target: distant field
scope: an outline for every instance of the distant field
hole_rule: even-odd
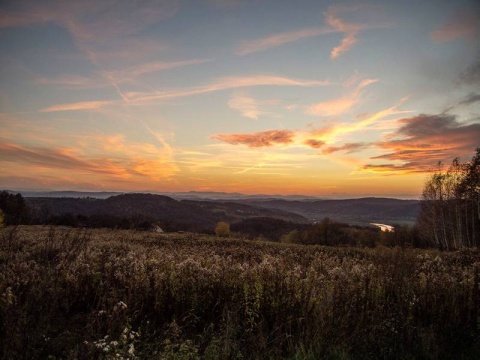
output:
[[[443,253],[427,250],[375,248],[371,249],[320,247],[243,240],[185,233],[171,234],[113,230],[72,229],[59,227],[23,226],[0,230],[0,352],[2,359],[90,359],[95,358],[122,359],[365,359],[369,358],[400,359],[480,359],[480,253],[476,251]]]

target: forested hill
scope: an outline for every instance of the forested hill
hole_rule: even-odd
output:
[[[420,207],[420,202],[416,200],[403,200],[388,198],[362,198],[358,199],[336,200],[300,201],[289,201],[280,199],[258,200],[240,200],[241,203],[272,209],[282,210],[296,213],[304,216],[310,220],[320,220],[327,217],[337,221],[342,221],[352,223],[367,223],[371,222],[390,223],[400,222],[403,223],[412,223],[416,220]]]
[[[147,194],[124,194],[110,197],[106,199],[82,198],[52,198],[36,197],[24,198],[37,218],[45,218],[69,214],[75,217],[102,217],[101,221],[109,221],[108,217],[115,218],[136,219],[136,221],[156,221],[167,228],[190,230],[197,230],[212,229],[218,221],[235,222],[254,217],[270,217],[304,224],[308,220],[300,215],[277,209],[267,209],[245,204],[212,202],[178,201],[166,196]]]

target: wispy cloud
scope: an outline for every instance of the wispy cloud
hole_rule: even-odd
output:
[[[0,142],[0,162],[8,162],[17,167],[31,166],[38,168],[46,168],[56,170],[68,170],[72,173],[84,177],[85,172],[100,175],[106,181],[111,181],[115,178],[137,180],[142,178],[154,181],[158,181],[172,178],[179,170],[175,162],[173,149],[158,132],[155,136],[160,143],[158,146],[152,143],[139,143],[128,141],[123,135],[119,134],[104,136],[78,136],[72,138],[73,145],[69,147],[54,146],[55,144],[45,144],[41,146],[28,146],[18,144],[12,141]],[[81,150],[88,149],[88,154]],[[78,147],[77,142],[84,145]]]
[[[344,34],[344,38],[342,40],[340,44],[331,51],[331,58],[334,59],[338,57],[343,53],[349,50],[356,44],[357,40],[357,36],[362,27],[358,25],[347,23],[340,18],[338,14],[341,10],[346,11],[344,10],[348,8],[340,7],[336,7],[332,6],[326,11],[325,16],[325,20],[331,27]]]
[[[379,22],[361,24],[351,23],[346,21],[339,16],[342,14],[356,12],[360,11],[364,6],[345,6],[331,5],[324,14],[324,18],[327,26],[308,28],[275,34],[258,39],[248,40],[244,40],[235,50],[236,55],[245,55],[261,51],[291,43],[304,39],[335,33],[345,34],[340,44],[331,50],[331,58],[334,59],[351,49],[358,41],[358,35],[361,31],[370,28],[390,26]]]
[[[2,161],[7,161],[48,167],[51,168],[58,168],[72,170],[84,170],[92,172],[124,177],[128,173],[121,167],[116,165],[105,159],[100,163],[83,159],[79,157],[75,154],[75,150],[66,148],[52,148],[30,147],[23,146],[11,143],[0,143],[0,152]]]
[[[99,88],[111,85],[107,82],[100,76],[95,77],[91,77],[75,75],[64,75],[58,77],[52,78],[40,77],[36,79],[36,83],[43,85],[57,85],[62,87],[73,88],[80,88],[84,89],[91,88]]]
[[[228,102],[228,106],[233,109],[238,110],[244,117],[257,120],[260,113],[259,107],[257,101],[253,98],[242,92],[235,92],[231,97]]]
[[[399,107],[406,101],[406,97],[398,103],[391,107],[363,117],[358,121],[350,123],[336,123],[326,126],[318,128],[314,128],[304,131],[297,131],[297,143],[299,140],[302,144],[315,149],[325,149],[322,153],[327,154],[339,151],[346,151],[349,153],[369,147],[372,144],[364,143],[349,143],[339,146],[333,146],[325,147],[326,145],[339,142],[344,136],[350,133],[354,133],[369,128],[378,127],[381,122],[391,122],[388,118],[394,115],[409,113],[411,111],[400,110]]]
[[[295,79],[273,75],[251,75],[249,76],[239,76],[220,78],[208,84],[199,86],[175,90],[150,92],[132,92],[124,94],[130,101],[137,102],[142,102],[146,101],[168,99],[195,95],[231,89],[258,86],[300,86],[304,87],[325,86],[330,85],[330,81],[303,80]]]
[[[454,157],[465,157],[470,155],[478,145],[478,139],[480,139],[480,123],[464,124],[457,121],[456,116],[447,114],[429,115],[422,114],[414,117],[399,120],[400,128],[386,140],[375,145],[389,152],[372,158],[377,163],[365,165],[364,170],[384,173],[399,172],[409,173],[414,172],[425,172],[431,170],[439,160],[445,163],[451,162]],[[387,160],[389,163],[378,163],[381,160]]]
[[[239,145],[239,144],[254,148],[263,147],[269,147],[275,145],[284,144],[282,145],[293,143],[294,132],[287,130],[269,130],[260,132],[248,134],[244,133],[224,134],[216,134],[211,136],[211,138],[226,142],[233,145]]]
[[[359,121],[352,123],[338,123],[323,127],[304,130],[273,130],[250,133],[215,134],[210,137],[213,139],[220,140],[233,145],[245,145],[249,147],[269,147],[275,145],[309,147],[315,149],[323,148],[327,144],[331,144],[337,142],[342,135],[362,130],[367,127],[375,124],[379,121],[394,115],[409,113],[410,111],[399,110],[399,106],[407,99],[402,99],[399,103],[391,107],[369,115]],[[344,150],[351,152],[365,148],[371,144],[365,143],[348,143],[342,146],[326,148],[326,153],[331,153]]]
[[[378,79],[365,79],[360,81],[356,84],[355,88],[339,98],[325,101],[315,104],[311,105],[306,111],[307,114],[318,116],[337,116],[349,112],[353,107],[361,102],[362,89],[371,84],[375,83],[379,81]],[[353,85],[350,81],[347,85],[349,87]]]
[[[457,11],[451,15],[447,22],[434,31],[429,34],[434,41],[443,42],[459,39],[473,39],[480,34],[480,6],[477,4],[468,9],[462,9]]]
[[[69,88],[80,88],[84,89],[111,86],[111,79],[114,79],[117,84],[137,83],[140,76],[153,73],[182,67],[200,64],[212,61],[211,59],[194,59],[190,60],[181,60],[168,62],[162,61],[149,62],[145,63],[140,63],[134,66],[128,66],[121,69],[114,69],[98,72],[89,77],[71,74],[52,78],[41,77],[36,80],[37,83],[43,85],[57,85]]]
[[[245,55],[256,52],[262,51],[307,38],[314,37],[334,32],[336,32],[336,30],[329,27],[318,27],[303,29],[297,31],[287,32],[276,34],[259,39],[242,41],[235,51],[236,55]]]
[[[81,102],[65,104],[56,105],[42,109],[41,108],[40,112],[45,113],[53,112],[70,111],[89,110],[93,110],[101,108],[101,107],[112,103],[111,101],[90,101],[86,102]]]
[[[142,36],[142,30],[151,25],[175,15],[179,7],[177,0],[144,0],[139,3],[134,3],[117,0],[102,2],[91,0],[75,2],[67,2],[60,0],[53,0],[48,2],[17,2],[7,10],[0,10],[0,28],[21,26],[39,23],[55,23],[67,29],[71,35],[77,48],[97,69],[100,76],[114,88],[123,100],[126,100],[120,87],[119,82],[108,70],[112,62],[131,59],[144,61],[147,55],[157,54],[162,45],[158,41]]]
[[[150,62],[124,68],[120,70],[114,70],[108,71],[108,74],[114,78],[120,83],[135,82],[139,76],[143,75],[176,68],[200,64],[210,62],[213,60],[211,59],[194,59],[190,60],[181,60],[168,62],[160,61]]]
[[[470,105],[472,104],[480,101],[480,94],[475,93],[471,93],[463,99],[459,104],[462,105]]]
[[[338,146],[332,146],[322,149],[322,153],[325,154],[330,154],[336,152],[343,151],[349,154],[360,151],[364,149],[368,148],[372,145],[369,143],[365,143],[361,142],[363,143],[345,143],[344,145]]]

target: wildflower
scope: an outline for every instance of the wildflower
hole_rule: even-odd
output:
[[[121,302],[117,302],[119,303],[117,304],[120,308],[125,309],[127,308],[127,304],[122,301],[119,301]]]
[[[129,356],[130,355],[134,355],[134,353],[135,349],[133,344],[130,344],[128,351]]]

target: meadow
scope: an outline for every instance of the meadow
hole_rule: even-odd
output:
[[[449,252],[403,248],[366,248],[309,246],[184,233],[159,234],[129,230],[85,229],[38,226],[19,226],[0,229],[0,356],[4,359],[362,359],[480,359],[480,253],[476,250]]]

